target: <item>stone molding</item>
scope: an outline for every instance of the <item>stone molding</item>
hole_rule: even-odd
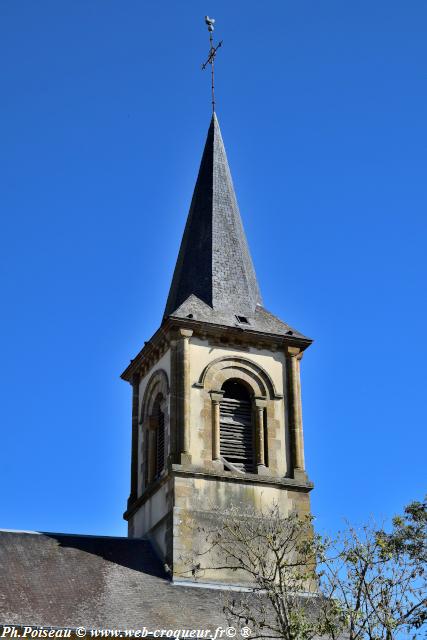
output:
[[[184,468],[180,465],[172,465],[171,475],[187,477],[195,477],[232,482],[236,482],[240,484],[255,484],[281,487],[281,488],[307,492],[311,491],[315,485],[311,481],[307,480],[300,481],[293,478],[281,477],[276,477],[269,475],[261,475],[246,473],[242,475],[231,472],[214,470],[193,466]]]
[[[287,490],[308,493],[313,489],[314,484],[305,478],[298,479],[283,477],[279,478],[268,475],[261,475],[245,473],[244,475],[226,471],[189,466],[184,467],[178,464],[173,464],[169,473],[152,484],[144,493],[144,494],[128,505],[127,509],[123,516],[125,520],[129,520],[136,511],[156,493],[159,488],[169,481],[172,481],[174,477],[190,477],[206,479],[208,481],[214,480],[233,483],[272,486]]]
[[[294,346],[302,351],[312,344],[312,340],[308,338],[271,334],[248,329],[242,331],[242,327],[233,327],[214,324],[195,320],[176,318],[171,317],[166,320],[139,352],[130,362],[121,375],[121,379],[131,382],[133,376],[137,371],[142,377],[161,356],[169,346],[173,331],[182,328],[192,330],[195,337],[209,337],[219,340],[226,335],[230,346],[237,345],[246,349],[248,345],[270,349],[274,348],[281,349]]]
[[[147,384],[144,394],[141,406],[141,411],[139,421],[141,425],[147,417],[151,414],[152,406],[159,393],[165,398],[168,398],[170,392],[168,376],[164,369],[158,369],[153,372]]]
[[[160,408],[164,417],[164,424],[165,460],[167,459],[170,445],[169,444],[170,423],[169,414],[169,396],[170,390],[168,378],[166,371],[162,369],[158,369],[152,373],[146,387],[141,405],[141,410],[139,420],[141,427],[141,455],[142,463],[141,467],[142,481],[138,488],[137,495],[141,491],[146,493],[153,483],[150,479],[153,475],[155,466],[154,454],[155,438],[156,438],[155,431],[158,425],[157,417],[152,415],[155,403],[160,395]]]
[[[209,363],[204,369],[197,382],[193,386],[205,389],[209,391],[214,391],[220,389],[225,381],[230,378],[239,378],[244,380],[248,383],[256,397],[260,397],[274,399],[283,399],[283,395],[277,394],[274,384],[269,374],[259,365],[255,363],[250,359],[237,356],[222,356]]]

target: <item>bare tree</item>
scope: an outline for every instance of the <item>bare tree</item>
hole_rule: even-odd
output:
[[[250,629],[252,638],[282,638],[286,640],[309,640],[339,627],[341,611],[337,609],[334,616],[335,602],[326,601],[319,596],[316,569],[316,558],[324,552],[324,543],[313,532],[311,516],[299,518],[296,512],[284,517],[277,504],[263,510],[247,509],[243,514],[241,507],[230,506],[225,512],[217,510],[207,527],[198,527],[199,538],[205,541],[204,547],[194,559],[191,571],[195,579],[199,579],[207,568],[219,571],[233,572],[236,580],[247,586],[247,592],[231,592],[225,595],[224,610],[230,621]]]
[[[284,516],[278,506],[242,512],[242,508],[232,506],[226,510],[213,509],[209,524],[197,528],[202,545],[192,560],[190,571],[196,580],[202,578],[205,571],[233,572],[233,584],[246,585],[246,592],[230,591],[224,595],[224,609],[230,621],[249,628],[252,638],[281,638],[285,640],[310,640],[316,637],[355,640],[397,640],[401,638],[419,638],[425,629],[427,617],[426,579],[426,502],[408,505],[403,516],[394,519],[391,531],[371,525],[357,529],[349,525],[333,542],[314,534],[311,517],[300,517],[295,513]]]

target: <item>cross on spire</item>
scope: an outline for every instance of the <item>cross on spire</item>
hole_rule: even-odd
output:
[[[214,78],[214,64],[216,55],[218,50],[222,45],[222,41],[221,40],[215,48],[213,41],[213,35],[215,19],[205,16],[205,22],[207,26],[209,32],[210,44],[210,49],[208,57],[206,61],[202,66],[203,71],[209,63],[211,66],[211,84],[212,106],[212,112],[215,113],[215,101]]]

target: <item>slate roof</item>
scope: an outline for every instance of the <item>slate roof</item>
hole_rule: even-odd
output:
[[[197,179],[164,314],[164,319],[168,317],[187,318],[220,325],[245,327],[237,321],[236,316],[244,316],[250,321],[246,328],[261,332],[287,336],[291,330],[293,336],[308,339],[262,307],[261,295],[242,222],[217,116],[214,112],[209,128]]]
[[[243,330],[249,330],[281,336],[295,337],[311,343],[311,339],[306,337],[301,333],[284,322],[261,306],[257,305],[253,311],[245,315],[247,323],[243,324],[237,320],[237,314],[231,310],[213,309],[194,295],[192,295],[170,316],[178,318],[190,318],[202,322],[210,323],[223,326],[238,327]]]
[[[171,315],[192,293],[214,309],[227,309],[231,307],[237,312],[246,313],[254,310],[257,303],[261,303],[261,297],[254,269],[241,220],[225,150],[217,118],[214,112],[210,124],[196,184],[165,310],[165,315]]]
[[[37,626],[75,629],[79,627],[125,631],[147,629],[149,633],[159,629],[214,630],[218,627],[228,628],[229,623],[222,611],[226,598],[231,597],[237,601],[247,596],[234,591],[225,593],[218,589],[172,584],[168,579],[161,564],[148,541],[139,539],[48,533],[0,531],[0,625]],[[307,599],[308,611],[317,605],[315,600]]]
[[[149,542],[138,539],[42,533],[13,532],[1,531],[0,536],[0,624],[37,625],[74,628],[81,626],[88,628],[134,629],[179,628],[205,629],[227,624],[222,612],[221,592],[217,590],[173,585],[168,579]]]

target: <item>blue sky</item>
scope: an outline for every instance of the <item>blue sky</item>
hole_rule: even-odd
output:
[[[199,70],[209,48],[203,15],[213,15],[218,20],[215,35],[225,41],[217,62],[218,114],[240,206],[266,307],[316,341],[305,355],[302,368],[303,402],[307,469],[316,486],[311,498],[320,529],[334,531],[346,517],[354,522],[391,516],[424,492],[426,476],[426,191],[427,5],[425,1],[365,0],[351,3],[340,0],[173,2],[90,0],[0,0],[1,99],[0,104],[1,316],[1,476],[0,527],[118,535],[127,533],[121,517],[129,491],[130,427],[130,389],[118,376],[160,322],[210,118],[209,76]]]

